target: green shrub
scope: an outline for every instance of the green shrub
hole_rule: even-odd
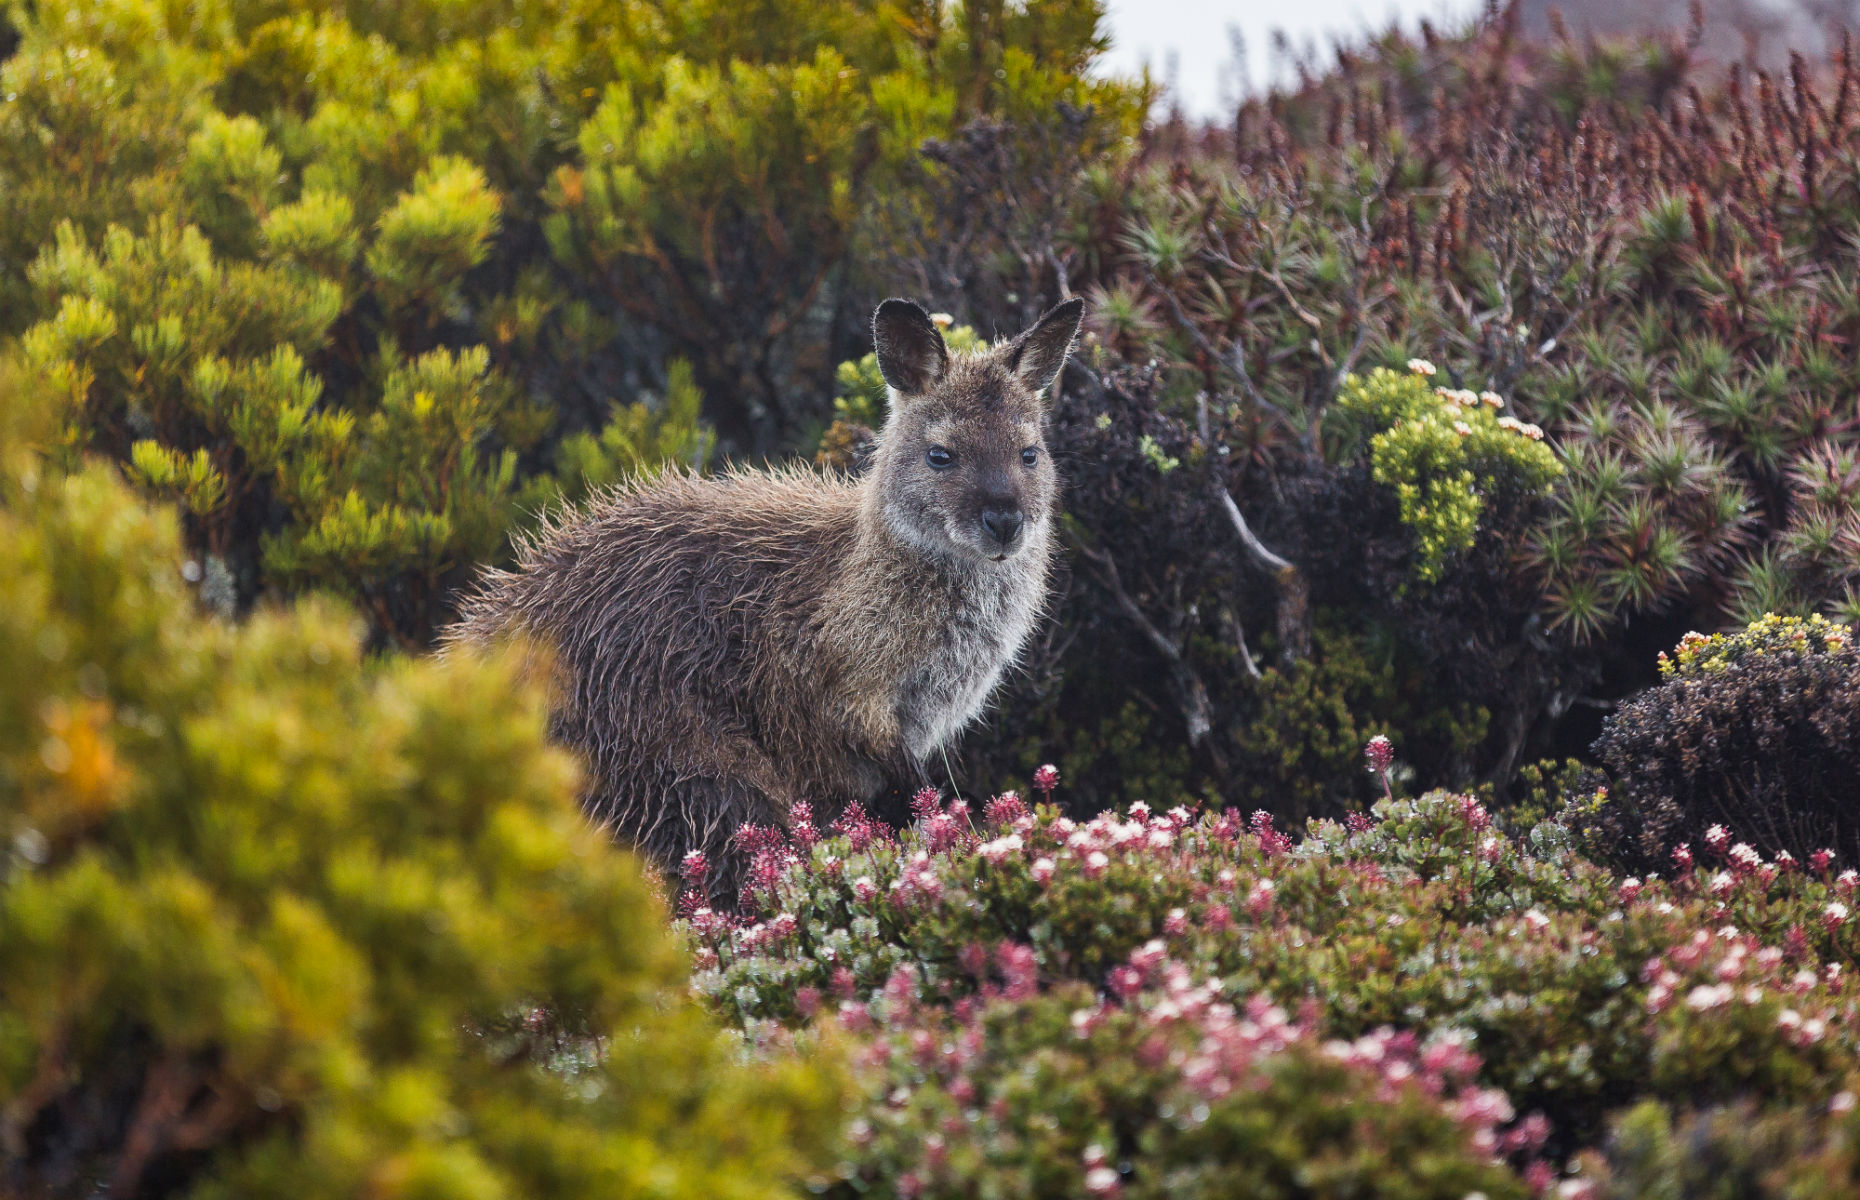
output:
[[[67,441],[134,466],[137,483],[185,506],[184,532],[217,604],[243,612],[258,597],[315,588],[340,592],[367,614],[377,645],[428,646],[457,586],[558,499],[671,459],[703,466],[718,429],[730,453],[787,451],[827,419],[833,361],[863,346],[867,293],[895,285],[862,272],[873,251],[923,225],[918,199],[937,185],[917,160],[925,140],[1004,112],[1037,127],[1070,103],[1101,149],[1135,131],[1144,88],[1087,75],[1102,47],[1092,0],[1045,0],[1030,7],[776,3],[537,4],[529,0],[299,5],[223,0],[183,9],[155,0],[57,0],[9,9],[17,33],[0,78],[0,339],[20,335],[38,367],[63,379]]]
[[[195,611],[172,516],[140,505],[104,465],[64,474],[23,446],[25,397],[5,388],[0,438],[0,700],[0,1128],[0,1191],[17,1195],[357,1196],[788,1195],[810,1169],[839,1105],[829,1068],[748,1067],[680,992],[685,967],[641,870],[578,814],[576,767],[546,743],[542,699],[511,662],[365,660],[355,619],[327,603],[262,612],[240,627]]]
[[[1673,1110],[1650,1101],[1636,1106],[1618,1119],[1603,1154],[1592,1165],[1601,1182],[1594,1195],[1614,1200],[1801,1200],[1854,1194],[1860,1187],[1860,1124],[1853,1116],[1853,1094],[1840,1093],[1831,1109],[1766,1108],[1747,1102],[1708,1110]]]

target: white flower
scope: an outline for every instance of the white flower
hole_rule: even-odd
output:
[[[1413,358],[1407,361],[1407,369],[1414,374],[1429,377],[1436,375],[1436,367],[1429,361],[1418,358]]]
[[[997,863],[1022,849],[1024,841],[1016,834],[1009,834],[977,846],[977,853],[991,863]]]

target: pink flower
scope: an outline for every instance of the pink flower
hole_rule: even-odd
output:
[[[1106,982],[1109,989],[1121,998],[1128,999],[1142,988],[1142,975],[1135,967],[1128,965],[1121,965],[1112,969],[1107,973]]]
[[[1035,861],[1030,869],[1030,873],[1035,881],[1044,884],[1051,879],[1055,869],[1055,861],[1050,857],[1041,857]]]
[[[1849,916],[1849,910],[1846,905],[1838,901],[1829,903],[1824,910],[1823,917],[1824,927],[1831,931],[1836,930],[1846,922]]]
[[[935,788],[926,786],[914,794],[910,805],[913,815],[919,819],[928,817],[941,811],[940,793]]]
[[[790,840],[794,847],[804,851],[812,847],[819,839],[819,832],[814,824],[811,805],[805,802],[797,802],[790,807],[788,831]]]
[[[1249,820],[1249,826],[1264,853],[1270,856],[1290,849],[1292,843],[1290,837],[1275,831],[1271,814],[1262,809],[1254,812]]]
[[[1060,777],[1057,768],[1051,764],[1044,764],[1036,770],[1033,776],[1033,786],[1042,793],[1043,799],[1050,800],[1051,793],[1055,789]]]
[[[1630,877],[1622,882],[1618,889],[1618,895],[1623,902],[1631,902],[1639,896],[1643,887],[1642,881],[1635,877]]]
[[[1010,999],[1029,999],[1037,992],[1038,980],[1037,960],[1032,947],[1005,941],[996,950],[996,965],[1004,980],[1004,994]]]
[[[1276,889],[1272,881],[1261,878],[1253,887],[1249,893],[1246,902],[1247,911],[1255,917],[1260,917],[1272,907]]]
[[[1016,792],[1009,791],[990,799],[983,810],[986,823],[995,826],[1009,825],[1026,813],[1026,807]]]
[[[1369,740],[1365,747],[1364,753],[1368,761],[1368,769],[1378,776],[1383,775],[1391,768],[1393,761],[1393,745],[1386,736],[1378,735]]]

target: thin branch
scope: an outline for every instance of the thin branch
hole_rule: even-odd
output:
[[[1272,551],[1258,539],[1226,488],[1217,483],[1214,490],[1255,566],[1273,577],[1277,593],[1276,629],[1279,636],[1281,660],[1287,664],[1306,658],[1310,652],[1309,609],[1309,591],[1302,574],[1295,565]]]
[[[1275,575],[1281,572],[1298,570],[1294,565],[1266,547],[1253,532],[1227,489],[1217,485],[1216,493],[1254,563],[1262,569]]]
[[[1078,542],[1077,547],[1081,555],[1096,568],[1099,581],[1111,594],[1120,609],[1164,657],[1176,684],[1191,746],[1199,746],[1212,729],[1211,705],[1205,688],[1176,643],[1155,626],[1123,588],[1115,563],[1108,554]]]

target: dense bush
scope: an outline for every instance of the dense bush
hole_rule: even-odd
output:
[[[1852,1195],[1860,1186],[1860,1130],[1855,1126],[1853,1092],[1840,1092],[1823,1108],[1767,1109],[1747,1103],[1676,1114],[1650,1101],[1624,1115],[1607,1145],[1605,1163],[1598,1156],[1594,1164],[1602,1179],[1595,1194],[1614,1200],[1640,1200],[1647,1197],[1685,1197],[1689,1200],[1771,1200]]]
[[[3,387],[0,394],[0,828],[0,1193],[49,1197],[112,1196],[771,1196],[787,1194],[816,1160],[839,1104],[829,1067],[747,1067],[680,991],[686,969],[640,870],[577,813],[575,766],[545,743],[543,704],[508,662],[363,661],[357,620],[327,603],[264,612],[238,627],[195,611],[172,518],[140,505],[106,466],[64,475],[22,444],[24,415],[44,408]]]
[[[376,645],[425,646],[461,582],[547,504],[660,461],[800,452],[855,466],[876,408],[859,396],[864,317],[876,295],[908,290],[986,336],[1072,291],[1092,299],[1091,337],[1055,393],[1053,445],[1069,481],[1068,559],[1055,612],[994,723],[956,762],[965,785],[999,791],[1050,757],[1081,781],[1080,815],[1136,793],[1338,816],[1368,799],[1350,758],[1365,734],[1393,729],[1421,779],[1507,791],[1524,762],[1586,751],[1609,704],[1652,680],[1652,653],[1684,628],[1849,605],[1860,445],[1837,400],[1857,383],[1852,270],[1842,257],[1860,117],[1850,56],[1775,79],[1693,63],[1684,40],[1530,43],[1501,12],[1452,37],[1379,37],[1206,130],[1157,123],[1130,152],[1143,90],[1086,77],[1102,44],[1089,0],[928,5],[397,6],[324,5],[290,14],[233,0],[193,9],[114,0],[20,9],[0,127],[0,324],[64,384],[68,440],[125,462],[140,486],[179,502],[204,600],[231,612],[276,589],[333,588],[367,613]],[[1415,358],[1434,362],[1449,398],[1489,388],[1508,406],[1422,404],[1426,419],[1366,428],[1355,389]],[[1467,488],[1458,452],[1537,426],[1544,439],[1502,438],[1508,468]]]
[[[1860,656],[1853,645],[1853,630],[1815,616],[1805,621],[1771,614],[1734,635],[1687,635],[1671,658],[1660,655],[1664,682],[1628,700],[1608,718],[1594,750],[1613,783],[1604,802],[1581,809],[1577,819],[1598,847],[1635,867],[1660,866],[1679,843],[1701,844],[1710,825],[1734,827],[1767,852],[1788,851],[1801,858],[1824,845],[1860,862],[1860,821],[1852,804],[1860,774]]]
[[[1065,124],[1086,157],[1106,154],[1133,131],[1142,89],[1083,75],[1100,49],[1096,5],[1079,0],[971,4],[537,4],[526,2],[278,5],[227,0],[181,9],[147,0],[14,5],[18,37],[0,79],[0,339],[19,335],[34,362],[63,380],[68,441],[132,465],[139,483],[180,500],[206,599],[231,612],[268,593],[314,586],[343,592],[368,614],[378,641],[423,648],[470,568],[505,552],[508,533],[559,497],[667,459],[703,464],[717,430],[733,453],[779,453],[828,418],[833,362],[862,345],[871,300],[895,285],[859,272],[877,244],[934,235],[921,195],[941,184],[917,147],[970,121]]]
[[[1008,995],[957,1004],[953,1013],[918,1008],[909,974],[900,974],[880,1001],[849,1010],[840,1019],[856,1030],[871,1030],[872,1085],[865,1113],[851,1131],[857,1165],[849,1180],[860,1194],[892,1196],[1173,1197],[1283,1196],[1294,1197],[1524,1196],[1519,1179],[1492,1159],[1511,1109],[1500,1095],[1467,1086],[1474,1059],[1451,1037],[1425,1045],[1385,1030],[1352,1042],[1327,1042],[1260,997],[1238,1011],[1158,952],[1144,958],[1148,978],[1109,1000],[1075,984],[1034,996],[1031,965],[1001,954]]]
[[[1693,61],[1683,37],[1621,42],[1526,41],[1511,13],[1497,13],[1460,35],[1375,38],[1212,128],[1158,125],[1138,160],[1074,178],[1046,243],[1093,302],[1095,345],[1068,376],[1058,406],[1076,540],[1059,626],[1003,709],[1005,729],[973,746],[971,785],[1010,787],[1044,755],[1076,765],[1092,790],[1127,780],[1132,791],[1332,814],[1364,799],[1331,744],[1339,731],[1401,730],[1404,756],[1427,781],[1510,789],[1517,768],[1537,757],[1586,754],[1607,709],[1654,678],[1654,654],[1686,628],[1716,629],[1768,613],[1853,615],[1857,428],[1846,400],[1860,379],[1852,266],[1842,231],[1855,219],[1860,74],[1848,52],[1774,76]],[[1444,388],[1502,393],[1510,416],[1541,427],[1559,469],[1548,494],[1481,503],[1468,545],[1468,506],[1448,505],[1417,527],[1386,443],[1378,464],[1341,430],[1347,379],[1413,359],[1435,363]],[[1297,674],[1308,654],[1314,677],[1386,673],[1421,712],[1415,721],[1357,682],[1317,687]],[[1296,693],[1310,720],[1302,743],[1259,751],[1261,732],[1297,725],[1276,698]],[[985,325],[976,278],[932,299]],[[1094,790],[1079,815],[1124,797]],[[1010,259],[997,276],[1005,292],[1022,277]],[[1273,763],[1303,763],[1290,789]],[[1415,429],[1411,450],[1447,441]]]
[[[1670,880],[1624,878],[1585,862],[1554,823],[1512,841],[1474,799],[1442,793],[1378,803],[1373,816],[1312,824],[1300,843],[1276,830],[1270,818],[1133,808],[1079,822],[1004,794],[982,810],[923,794],[913,828],[896,838],[855,811],[825,831],[797,811],[788,834],[751,830],[755,859],[738,916],[710,912],[695,887],[682,904],[684,928],[699,957],[698,987],[721,1013],[759,1038],[825,1021],[865,1039],[866,1108],[843,1174],[906,1195],[908,1176],[934,1195],[976,1179],[1050,1180],[1057,1196],[1104,1162],[1133,1194],[1167,1194],[1172,1181],[1215,1180],[1240,1189],[1275,1178],[1272,1153],[1236,1150],[1280,1139],[1292,1157],[1331,1163],[1323,1111],[1361,1104],[1367,1147],[1417,1138],[1440,1154],[1406,1159],[1471,1172],[1465,1149],[1504,1153],[1535,1182],[1572,1151],[1606,1144],[1612,1115],[1643,1099],[1681,1109],[1740,1100],[1807,1115],[1838,1097],[1860,1047],[1848,974],[1860,949],[1851,907],[1860,875],[1834,872],[1831,855],[1770,860],[1722,837]],[[1331,1062],[1316,1094],[1236,1109],[1183,1103],[1223,1040],[1201,1024],[1209,1016],[1260,1032],[1284,1021],[1281,1050],[1240,1056],[1265,1093],[1364,1038],[1426,1062],[1462,1062],[1481,1092],[1459,1092],[1448,1075],[1414,1092],[1368,1083]],[[1215,1130],[1230,1119],[1259,1141],[1221,1142]],[[1384,1196],[1422,1185],[1392,1177]]]

